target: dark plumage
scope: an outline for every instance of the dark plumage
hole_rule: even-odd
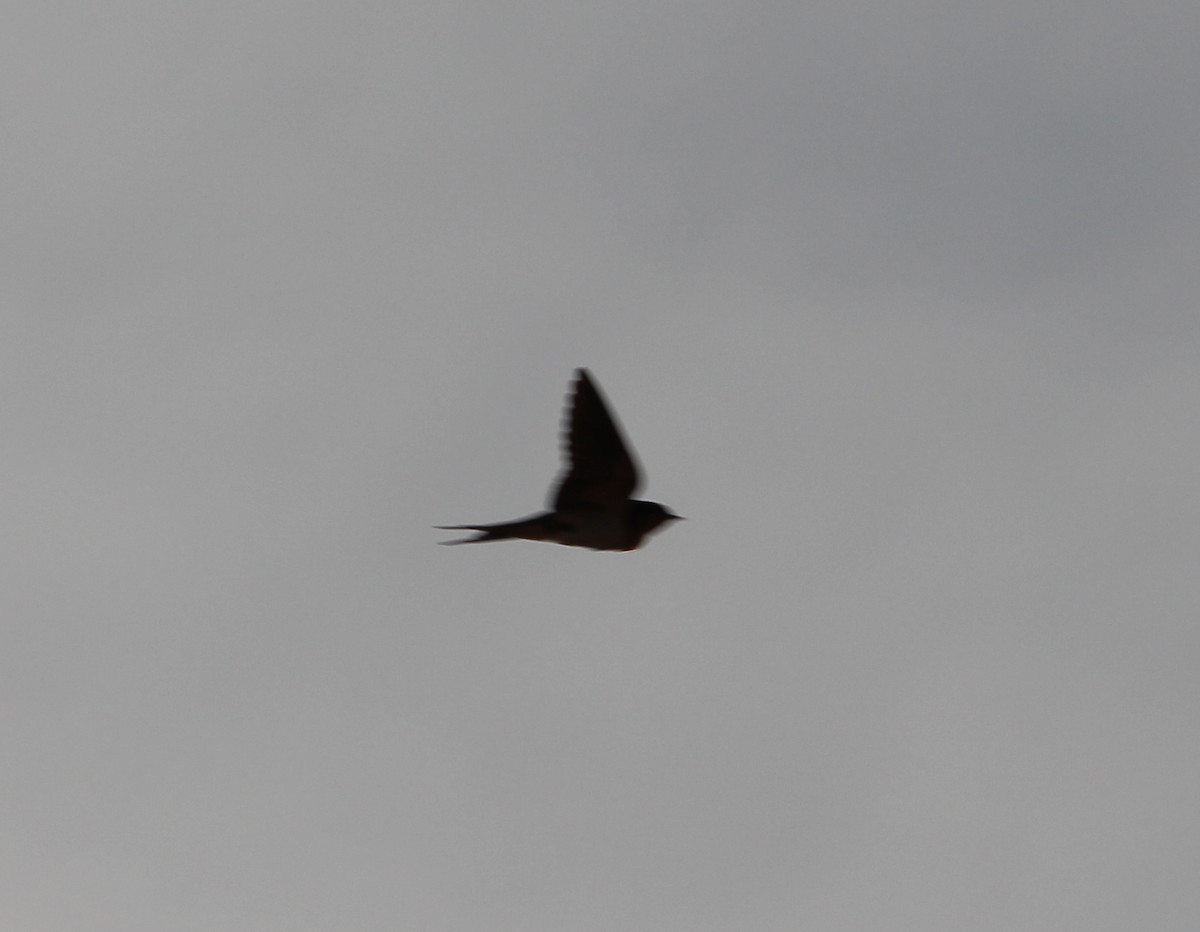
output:
[[[471,530],[481,532],[475,537],[443,542],[449,544],[471,543],[513,539],[539,540],[600,550],[628,551],[639,547],[647,535],[669,521],[681,519],[659,504],[630,498],[642,479],[633,456],[595,383],[586,369],[577,369],[562,436],[568,465],[551,500],[551,510],[508,523],[448,526],[440,529]]]

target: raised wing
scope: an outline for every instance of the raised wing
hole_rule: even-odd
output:
[[[586,369],[577,369],[573,388],[573,393],[563,431],[563,444],[567,462],[567,471],[560,481],[552,505],[555,510],[582,506],[606,508],[616,507],[630,498],[640,481],[639,471],[617,425],[591,377]]]

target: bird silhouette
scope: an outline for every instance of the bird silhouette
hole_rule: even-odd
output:
[[[475,537],[441,542],[447,544],[475,543],[515,539],[545,541],[597,550],[626,551],[637,549],[651,532],[679,517],[658,503],[631,499],[642,477],[626,442],[588,370],[581,368],[576,370],[564,425],[563,443],[567,466],[551,499],[550,510],[506,523],[438,526],[447,530],[470,530],[481,532]]]

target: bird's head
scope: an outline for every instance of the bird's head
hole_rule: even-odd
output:
[[[641,535],[650,533],[666,523],[677,520],[683,520],[682,516],[677,515],[658,503],[635,500],[632,502],[633,510],[632,516],[634,525]]]

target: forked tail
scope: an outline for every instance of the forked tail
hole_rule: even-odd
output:
[[[530,518],[512,522],[482,525],[436,526],[437,529],[452,530],[470,530],[480,532],[478,536],[439,542],[446,545],[452,545],[514,539],[539,540],[547,540],[546,531],[540,518]]]

